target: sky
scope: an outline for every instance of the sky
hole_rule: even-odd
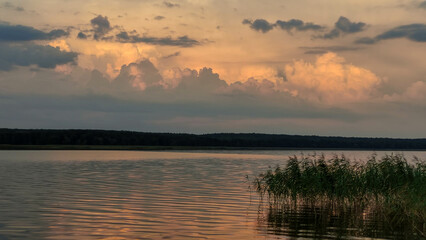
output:
[[[0,128],[96,129],[199,133],[226,132],[379,137],[426,138],[426,0],[262,0],[165,0],[0,0]]]

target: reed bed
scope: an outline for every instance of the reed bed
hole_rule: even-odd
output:
[[[253,183],[255,189],[264,199],[266,195],[271,206],[275,208],[291,207],[296,210],[298,206],[310,206],[314,208],[324,208],[331,209],[335,212],[344,212],[350,208],[351,214],[357,214],[361,216],[372,215],[381,217],[392,226],[403,225],[409,225],[420,236],[425,236],[426,230],[426,163],[415,158],[409,163],[403,155],[387,155],[379,159],[374,155],[370,156],[365,162],[353,162],[343,155],[339,156],[336,155],[328,159],[321,155],[313,155],[305,156],[291,156],[287,164],[284,168],[278,166],[256,177]]]

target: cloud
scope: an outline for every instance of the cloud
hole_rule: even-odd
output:
[[[116,79],[112,83],[114,88],[122,88],[123,90],[134,89],[142,90],[143,91],[147,89],[147,88],[159,86],[161,81],[163,79],[158,70],[149,60],[144,60],[137,63],[133,63],[126,65],[122,66],[120,73]]]
[[[175,52],[172,54],[167,55],[162,58],[165,59],[166,59],[179,56],[182,54],[180,53],[182,52],[178,51],[176,52]]]
[[[4,44],[0,44],[0,52],[3,54],[0,54],[0,70],[6,71],[11,70],[13,66],[25,66],[36,65],[42,68],[54,68],[59,65],[70,63],[74,63],[77,57],[77,53],[71,52],[66,52],[62,51],[58,48],[53,47],[49,46],[45,46],[30,44],[14,45]]]
[[[418,7],[424,9],[426,9],[426,1],[422,1],[424,2],[419,3]]]
[[[171,46],[190,47],[196,46],[201,44],[200,42],[187,36],[182,36],[175,38],[168,37],[164,37],[160,38],[156,37],[140,36],[136,34],[131,35],[127,32],[123,31],[116,35],[116,37],[118,42],[127,43],[145,43],[155,45]]]
[[[325,27],[309,22],[306,23],[301,20],[296,19],[292,19],[288,21],[283,21],[279,20],[276,22],[276,26],[280,27],[283,30],[289,31],[289,32],[293,30],[302,31],[314,30],[313,31],[321,30]]]
[[[105,16],[99,15],[91,20],[92,30],[88,30],[80,31],[77,38],[82,39],[87,39],[89,36],[85,32],[89,31],[94,33],[93,39],[97,40],[108,41],[114,41],[122,43],[144,43],[153,45],[168,46],[189,47],[193,47],[201,44],[202,43],[185,35],[183,36],[179,36],[174,38],[169,36],[165,37],[154,37],[143,35],[139,35],[135,30],[128,32],[122,27],[112,27],[107,17]],[[158,16],[154,19],[159,20],[166,18],[164,16]],[[120,32],[114,31],[121,28]]]
[[[5,23],[0,23],[0,41],[18,42],[38,40],[52,40],[57,38],[64,37],[69,35],[69,33],[61,29],[56,29],[49,32],[44,32],[36,29],[32,27],[20,25],[12,25]]]
[[[382,40],[394,39],[399,38],[404,38],[417,42],[426,42],[426,24],[411,24],[407,25],[404,25],[396,27],[381,34],[373,38],[366,37],[356,40],[356,43],[363,44],[373,44],[378,42]]]
[[[341,34],[348,34],[357,33],[365,30],[366,26],[366,24],[362,22],[351,22],[348,18],[341,16],[335,24],[335,27],[330,32],[325,34],[321,36],[317,36],[317,37],[325,39],[332,39],[341,36]]]
[[[165,17],[163,16],[158,16],[154,17],[154,20],[158,20],[159,21],[165,19]]]
[[[77,36],[78,39],[87,39],[88,37],[86,34],[80,31]]]
[[[276,23],[269,23],[267,20],[261,19],[252,20],[248,19],[244,19],[242,23],[250,26],[251,29],[262,32],[262,33],[266,33],[273,29],[273,28],[277,27],[288,32],[295,31],[306,31],[310,30],[315,31],[322,30],[324,27],[321,26],[310,22],[306,23],[301,20],[296,19],[292,19],[288,21],[277,20]]]
[[[166,7],[171,8],[180,7],[180,4],[170,2],[166,1],[163,2],[163,3]]]
[[[331,52],[318,57],[314,63],[306,62],[302,60],[296,61],[292,64],[286,65],[284,71],[286,81],[279,82],[278,87],[281,91],[287,92],[297,97],[316,103],[324,105],[340,105],[353,102],[367,101],[371,99],[376,88],[381,84],[382,80],[369,70],[346,63],[344,59]]]
[[[384,98],[386,101],[393,102],[400,102],[415,103],[424,104],[424,103],[426,99],[426,95],[424,94],[426,90],[426,82],[422,81],[418,81],[413,83],[406,89],[401,93],[399,94],[386,95]]]
[[[112,28],[108,19],[107,16],[103,17],[102,15],[98,15],[98,16],[94,18],[90,21],[93,28],[94,34],[94,38],[95,40],[99,40],[112,30]]]
[[[337,52],[352,51],[356,51],[362,48],[357,47],[339,46],[327,46],[321,47],[317,46],[319,47],[298,47],[301,49],[305,50],[304,54],[324,54],[328,52]]]
[[[238,81],[229,85],[224,91],[226,93],[233,95],[238,94],[249,95],[253,96],[264,95],[276,94],[277,92],[275,83],[271,81],[266,79],[260,80],[253,78],[249,78],[248,80],[244,82]]]
[[[1,7],[9,9],[20,12],[26,11],[25,10],[24,8],[20,6],[16,6],[9,2],[6,2],[2,4]]]
[[[249,25],[251,29],[262,32],[263,33],[269,32],[271,30],[275,27],[275,25],[270,23],[267,21],[263,19],[257,19],[253,21],[248,19],[244,19],[242,23],[245,24]]]

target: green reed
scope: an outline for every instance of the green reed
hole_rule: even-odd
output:
[[[374,214],[383,216],[390,224],[410,224],[414,230],[424,236],[426,230],[426,163],[415,158],[411,164],[401,155],[387,155],[379,159],[374,154],[364,163],[352,163],[344,155],[331,157],[327,159],[322,155],[305,156],[300,157],[294,156],[290,158],[285,168],[277,167],[259,175],[253,182],[255,188],[262,197],[267,196],[270,203],[279,206],[284,204],[296,206],[303,204],[318,207],[324,207],[336,209],[356,209],[359,214]]]

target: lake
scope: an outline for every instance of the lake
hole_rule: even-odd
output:
[[[363,223],[365,229],[357,229],[338,218],[330,217],[319,227],[315,223],[319,218],[309,211],[273,213],[260,203],[257,193],[249,190],[249,182],[246,177],[252,178],[270,167],[285,164],[291,155],[312,154],[313,151],[299,151],[179,151],[171,152],[127,151],[0,151],[0,240],[11,239],[277,239],[312,238],[322,239],[375,237],[380,238],[394,238],[398,232],[388,232],[379,220],[367,217]],[[316,151],[329,156],[342,153],[354,160],[362,160],[371,155],[372,151]],[[403,154],[410,160],[413,155],[426,160],[426,152],[414,152],[408,151]],[[390,153],[377,151],[378,156]]]

